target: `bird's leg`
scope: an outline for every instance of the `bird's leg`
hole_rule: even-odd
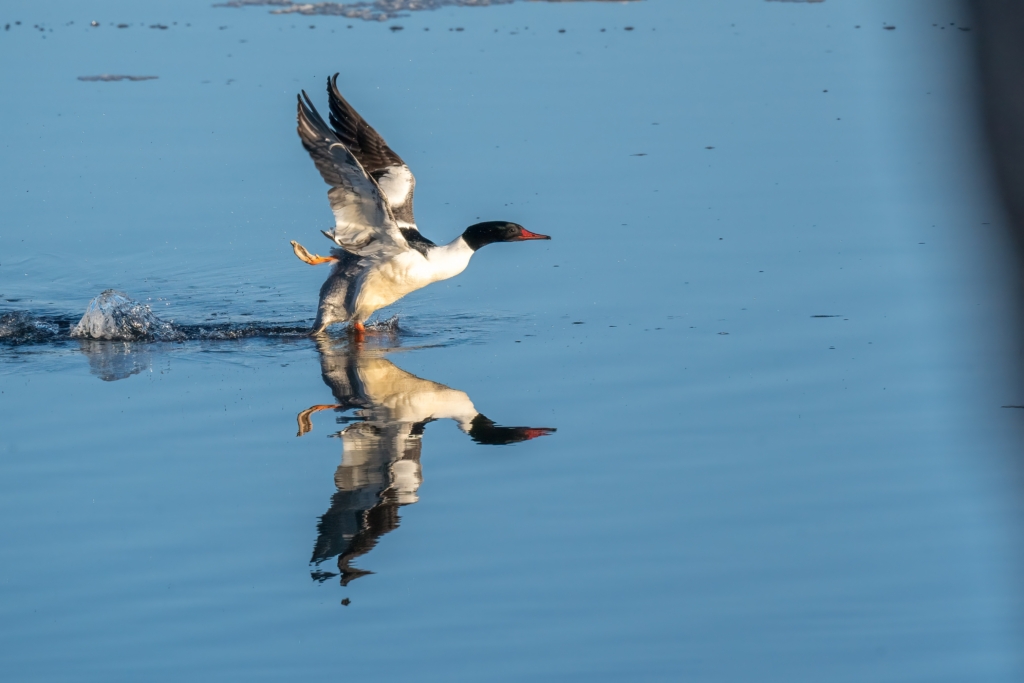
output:
[[[315,254],[310,254],[306,248],[293,240],[291,243],[294,252],[297,257],[304,262],[310,265],[317,265],[325,263],[334,262],[338,260],[335,256],[322,256]]]
[[[354,332],[356,342],[363,342],[365,339],[365,327],[362,323],[358,321],[354,321],[352,324],[352,328]]]
[[[297,417],[298,429],[297,436],[302,436],[312,430],[311,414],[321,411],[340,408],[340,404],[334,404],[330,405],[324,404],[315,405],[299,413]]]

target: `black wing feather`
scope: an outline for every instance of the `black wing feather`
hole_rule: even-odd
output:
[[[405,166],[404,162],[386,143],[382,138],[341,95],[336,83],[339,73],[328,79],[328,89],[330,109],[330,123],[338,137],[360,162],[368,174],[374,175],[383,171],[392,166]]]
[[[343,97],[337,87],[338,74],[328,78],[327,88],[330,107],[330,123],[339,140],[347,147],[371,177],[378,182],[388,198],[394,216],[403,228],[416,228],[413,211],[413,199],[415,180],[406,163],[388,146],[384,140]]]
[[[405,248],[406,242],[395,225],[385,196],[375,180],[368,175],[355,157],[328,126],[316,110],[307,94],[303,91],[298,100],[298,132],[303,145],[311,157],[324,180],[331,186],[328,195],[336,221],[336,227],[328,236],[340,246],[354,253],[365,255],[382,249]]]

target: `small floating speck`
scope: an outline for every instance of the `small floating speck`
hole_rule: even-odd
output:
[[[718,335],[720,335],[725,336],[730,334],[727,332],[719,332]]]
[[[629,156],[640,157],[647,156],[647,153],[634,153]]]
[[[404,30],[404,27],[400,25],[393,25],[389,27],[389,31],[396,32]]]

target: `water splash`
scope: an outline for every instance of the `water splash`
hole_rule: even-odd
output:
[[[17,354],[25,353],[24,347],[49,345],[61,349],[71,340],[136,344],[134,351],[126,347],[124,353],[137,353],[147,343],[170,343],[270,339],[301,339],[307,337],[311,328],[311,320],[272,322],[265,321],[189,323],[163,320],[146,305],[117,290],[106,290],[90,302],[83,316],[58,315],[16,311],[0,314],[0,349],[18,349]],[[417,348],[480,342],[495,325],[513,323],[517,318],[489,313],[472,312],[438,315],[412,316],[413,325],[399,324],[399,314],[367,322],[367,342],[385,348],[409,347],[409,341]],[[113,359],[122,355],[122,349],[102,346],[82,348],[86,355],[103,350],[104,360],[98,361],[100,366],[132,367],[128,374],[133,374],[141,358]],[[124,375],[123,369],[109,371],[101,370],[98,375]],[[338,327],[330,334],[347,336],[349,332]]]
[[[83,317],[70,331],[70,337],[81,339],[128,341],[176,341],[185,339],[172,323],[163,321],[153,314],[149,307],[133,300],[125,293],[111,289],[107,289],[90,302]]]
[[[10,343],[38,343],[52,341],[60,335],[60,325],[54,321],[49,321],[24,311],[16,311],[0,315],[0,340]]]
[[[182,324],[173,326],[182,341],[208,341],[237,340],[259,338],[298,338],[307,337],[311,328],[311,324],[289,323],[279,324],[257,322],[246,323],[194,324]]]
[[[399,325],[399,315],[394,315],[387,319],[371,321],[365,324],[366,329],[374,332],[395,333],[402,331]]]

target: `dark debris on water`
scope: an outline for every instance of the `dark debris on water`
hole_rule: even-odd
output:
[[[79,76],[77,80],[91,82],[113,82],[126,80],[129,81],[142,81],[158,79],[158,76],[120,75],[102,74],[91,76]]]
[[[380,22],[408,16],[408,12],[414,11],[435,10],[445,7],[479,7],[511,4],[521,0],[380,0],[352,2],[318,2],[314,3],[296,2],[292,0],[227,0],[226,2],[214,3],[214,7],[242,8],[252,6],[267,6],[277,8],[270,11],[274,14],[292,14],[334,16]],[[548,2],[564,2],[567,0],[540,0]],[[639,0],[615,0],[619,2],[631,2]],[[608,1],[606,0],[582,0],[586,1]],[[631,26],[625,30],[633,30]]]

